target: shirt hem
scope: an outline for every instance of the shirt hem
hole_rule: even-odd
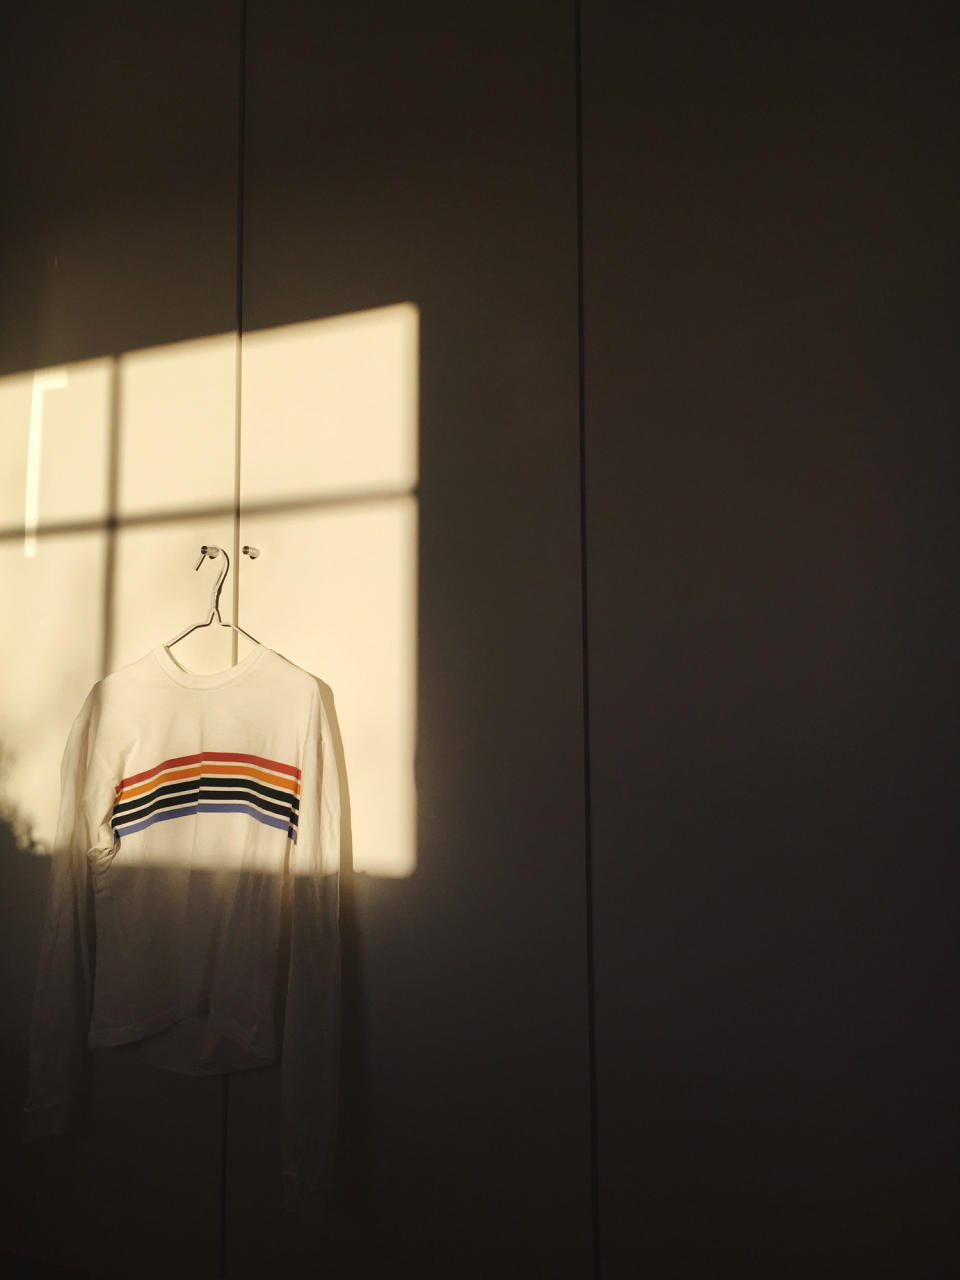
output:
[[[135,1042],[169,1029],[183,1019],[209,1011],[209,1000],[201,1000],[192,1005],[174,1009],[118,1027],[103,1027],[91,1028],[87,1040],[88,1048],[114,1047]],[[277,1060],[276,1050],[257,1044],[257,1032],[230,1019],[211,1015],[210,1022],[212,1026],[240,1046],[244,1051],[264,1059],[266,1064]]]

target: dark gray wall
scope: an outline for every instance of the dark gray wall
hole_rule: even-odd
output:
[[[33,6],[3,6],[3,76],[0,84],[4,197],[0,205],[0,371],[29,369],[235,329],[236,320],[237,200],[237,134],[242,8],[235,0],[207,0],[199,6],[175,0],[161,7],[100,0],[81,6],[45,0]]]
[[[4,827],[3,1247],[119,1276],[287,1274],[588,1277],[596,1241],[603,1276],[951,1275],[957,1060],[952,1030],[955,898],[948,750],[956,737],[956,614],[951,583],[957,392],[952,374],[957,34],[948,8],[677,6],[531,3],[527,5],[249,4],[241,4],[37,6],[5,19],[0,371],[20,370],[242,327],[247,330],[410,300],[421,310],[417,873],[407,881],[349,877],[344,896],[345,1081],[338,1211],[325,1237],[282,1220],[273,1190],[275,1073],[253,1073],[222,1088],[140,1069],[131,1054],[94,1054],[89,1130],[79,1143],[25,1157],[15,1140],[44,869]],[[599,1215],[592,1221],[588,936],[592,919]],[[587,672],[583,680],[580,479],[586,482]],[[580,337],[584,344],[585,469],[580,458]],[[577,186],[578,83],[582,113],[582,193]],[[237,145],[245,64],[243,179]]]
[[[601,1233],[605,1276],[802,1276],[953,1275],[956,1172],[956,867],[950,758],[957,726],[955,285],[957,281],[956,17],[931,5],[629,5],[590,0],[583,4],[585,304],[590,701]]]

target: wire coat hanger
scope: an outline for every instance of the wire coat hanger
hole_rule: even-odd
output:
[[[229,557],[223,548],[211,544],[201,546],[201,553],[195,568],[197,572],[206,557],[214,558],[218,555],[223,557],[224,563],[212,591],[209,614],[205,621],[189,626],[165,645],[168,649],[195,629],[211,625],[216,619],[222,627],[239,631],[256,644],[261,643],[237,624],[230,622],[224,622],[220,616],[218,603],[220,592],[230,567]],[[250,548],[249,551],[252,557],[255,549]]]

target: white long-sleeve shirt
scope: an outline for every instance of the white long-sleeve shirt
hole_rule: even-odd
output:
[[[81,1082],[86,1048],[139,1042],[142,1054],[158,1066],[189,1074],[234,1071],[280,1061],[284,1198],[287,1207],[312,1220],[331,1184],[339,1086],[340,982],[339,891],[340,851],[340,784],[330,724],[317,679],[273,650],[259,645],[225,673],[199,674],[185,671],[162,645],[97,682],[90,690],[69,734],[61,765],[61,798],[33,1011],[24,1130],[26,1138],[61,1132],[70,1125]]]

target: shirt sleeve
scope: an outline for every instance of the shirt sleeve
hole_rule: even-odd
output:
[[[90,876],[90,855],[113,849],[115,837],[110,823],[115,797],[115,778],[96,745],[100,686],[92,687],[70,731],[61,762],[59,813],[54,841],[34,995],[28,1054],[28,1088],[23,1115],[23,1138],[29,1140],[57,1134],[69,1129],[82,1084],[92,994],[94,929]]]
[[[281,1088],[284,1205],[304,1222],[322,1222],[332,1185],[339,1098],[341,959],[339,920],[339,889],[341,821],[340,780],[329,720],[318,691],[301,767],[301,785],[296,840],[291,852],[289,872],[290,914],[289,958],[281,1056]]]

